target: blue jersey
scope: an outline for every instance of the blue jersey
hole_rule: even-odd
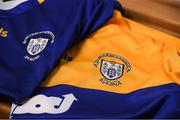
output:
[[[63,55],[64,51],[71,47],[93,32],[108,21],[112,16],[114,8],[122,12],[124,11],[118,2],[114,0],[45,0],[42,4],[36,0],[23,1],[23,3],[19,4],[13,8],[5,10],[3,9],[0,10],[0,77],[0,94],[7,96],[17,103],[25,99],[32,94],[32,93],[42,81],[50,74],[54,67],[59,64],[59,58]]]

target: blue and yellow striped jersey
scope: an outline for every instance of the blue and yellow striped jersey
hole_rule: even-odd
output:
[[[66,52],[64,59],[60,59],[61,63],[47,79],[42,83],[40,88],[36,90],[30,99],[18,106],[13,104],[11,115],[11,118],[92,118],[150,118],[180,118],[180,85],[180,43],[179,39],[161,32],[157,31],[134,22],[122,16],[118,11],[114,11],[113,16],[104,26],[100,28],[83,41]]]

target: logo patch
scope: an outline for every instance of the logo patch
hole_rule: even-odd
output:
[[[120,78],[123,74],[124,69],[124,65],[123,64],[119,64],[115,62],[111,61],[112,62],[108,61],[102,59],[101,66],[101,73],[106,79],[110,80],[114,80]]]
[[[93,63],[95,67],[99,67],[98,66],[100,63],[101,62],[100,68],[100,72],[104,78],[101,78],[100,81],[104,84],[106,84],[110,86],[116,86],[120,85],[120,83],[119,79],[123,76],[124,69],[125,67],[127,72],[129,72],[131,69],[131,67],[128,61],[122,57],[120,56],[108,53],[103,53],[105,54],[102,54],[96,59],[94,63]],[[105,58],[109,57],[107,58],[113,58],[118,60],[123,63],[117,63],[119,62],[105,60]]]
[[[43,50],[44,50],[48,42],[48,39],[44,38],[39,38],[35,39],[31,39],[28,45],[27,50],[29,54],[33,56],[33,55],[37,55],[39,53]]]
[[[34,61],[40,57],[40,55],[39,55],[47,46],[50,41],[51,44],[54,43],[54,39],[55,37],[53,33],[49,31],[41,31],[43,32],[39,32],[28,35],[23,42],[23,44],[26,44],[27,46],[27,55],[24,56],[24,58],[30,61]]]
[[[19,105],[13,104],[12,107],[11,116],[15,115],[16,114],[45,114],[43,113],[52,114],[61,114],[67,112],[71,107],[74,102],[78,100],[76,98],[71,92],[70,94],[62,95],[63,98],[52,96],[49,97],[42,94],[38,95],[37,95],[26,101],[21,105]]]

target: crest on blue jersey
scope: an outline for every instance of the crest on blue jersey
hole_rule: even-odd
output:
[[[40,53],[47,48],[48,44],[50,44],[54,43],[54,39],[55,37],[53,33],[49,31],[43,31],[39,32],[33,33],[27,36],[23,42],[23,44],[26,44],[27,45],[26,49],[27,51],[27,55],[24,56],[24,58],[30,61],[35,61],[35,60],[40,58]]]
[[[27,47],[27,50],[30,55],[36,55],[42,51],[44,50],[47,45],[49,39],[45,38],[37,38],[35,39],[31,39]]]
[[[124,69],[124,65],[122,64],[117,63],[113,61],[107,61],[102,59],[100,73],[101,71],[101,73],[106,79],[110,80],[114,80],[120,78],[123,74]]]

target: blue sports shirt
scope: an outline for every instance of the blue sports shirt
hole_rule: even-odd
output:
[[[63,55],[64,51],[71,47],[93,32],[107,22],[112,16],[114,9],[124,12],[121,6],[117,1],[113,0],[46,0],[40,5],[37,0],[28,0],[17,6],[11,9],[7,10],[0,10],[0,94],[11,98],[13,102],[18,103],[25,99],[32,94],[32,93],[38,86],[52,71],[59,63],[59,58]]]

